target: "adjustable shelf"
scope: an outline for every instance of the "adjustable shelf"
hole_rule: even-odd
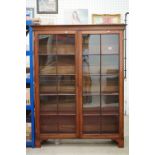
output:
[[[30,77],[26,77],[26,86],[28,85],[30,89],[30,104],[28,105],[26,105],[26,111],[29,112],[30,112],[30,122],[27,122],[31,124],[30,127],[31,132],[30,136],[30,140],[26,140],[26,147],[34,147],[35,145],[35,134],[34,121],[35,123],[34,118],[34,89],[33,72],[33,36],[32,29],[30,25],[32,24],[32,21],[31,20],[27,20],[26,23],[26,30],[28,30],[29,38],[29,50],[26,50],[26,56],[29,56],[30,63],[29,67],[30,65],[29,73],[30,71]]]

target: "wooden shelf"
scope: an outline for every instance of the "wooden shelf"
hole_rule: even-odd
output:
[[[77,74],[39,74],[39,76],[75,76]]]
[[[75,56],[75,54],[69,54],[65,53],[67,54],[63,53],[65,54],[57,53],[42,53],[44,52],[40,53],[39,52],[39,56],[50,56],[48,55],[53,56]]]
[[[40,93],[40,96],[75,96],[77,94],[72,94],[60,93],[62,94],[58,93],[60,94],[47,93]]]
[[[105,113],[99,114],[101,113],[95,114],[90,114],[92,113],[88,114],[83,113],[84,118],[86,116],[91,116],[89,117],[93,116],[91,117],[96,116],[102,116],[100,117],[105,116],[119,116],[119,114],[117,113]]]
[[[100,56],[101,54],[101,56],[106,55],[119,55],[119,53],[89,53],[87,54],[83,54],[83,56],[85,56],[92,55],[90,56],[96,55]]]
[[[76,116],[76,114],[68,113],[57,113],[45,112],[41,112],[40,115],[43,116]]]
[[[94,96],[103,95],[101,96],[107,95],[111,95],[111,96],[115,95],[119,95],[119,93],[117,92],[113,92],[111,93],[83,93],[83,96]]]
[[[100,73],[96,74],[90,73],[91,74],[83,73],[83,76],[119,76],[119,74],[101,74],[103,73],[99,74]]]

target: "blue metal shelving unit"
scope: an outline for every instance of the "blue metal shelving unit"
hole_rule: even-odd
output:
[[[29,84],[30,86],[30,103],[31,101],[30,105],[26,105],[26,110],[31,111],[31,129],[32,129],[31,131],[32,137],[31,141],[26,141],[26,147],[34,147],[35,145],[35,124],[33,123],[35,123],[34,119],[35,121],[34,116],[34,87],[33,72],[33,34],[32,29],[30,25],[32,25],[32,21],[31,20],[27,20],[26,23],[26,27],[29,31],[29,51],[26,51],[26,56],[29,56],[30,58],[30,78],[26,78],[26,84]]]

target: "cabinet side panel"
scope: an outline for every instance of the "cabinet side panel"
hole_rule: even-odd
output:
[[[40,144],[40,110],[39,95],[39,75],[38,75],[39,70],[38,66],[39,68],[38,55],[38,35],[36,31],[34,34],[34,75],[35,83],[34,81],[35,91],[35,125],[36,131],[35,129],[36,133],[36,146],[39,146]]]
[[[119,130],[120,138],[123,138],[124,136],[124,49],[123,51],[124,47],[123,45],[124,39],[123,34],[124,34],[122,30],[120,33],[120,63],[119,78],[119,94],[120,94],[119,98],[119,102],[120,106],[118,107],[120,107],[119,111],[120,109],[119,113],[120,111],[120,121]]]

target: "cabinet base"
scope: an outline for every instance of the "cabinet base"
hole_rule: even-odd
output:
[[[40,148],[41,147],[41,143],[40,140],[36,140],[35,142],[35,146],[36,148]]]
[[[112,139],[117,145],[119,148],[124,148],[124,138],[115,138],[117,139]],[[47,140],[43,140],[39,141],[40,140],[36,141],[35,146],[36,148],[40,148],[41,146],[41,144],[43,144],[47,142],[49,140],[45,139]],[[55,144],[58,144],[56,140]]]
[[[124,138],[119,138],[117,139],[113,139],[114,142],[116,142],[119,148],[124,148]]]

